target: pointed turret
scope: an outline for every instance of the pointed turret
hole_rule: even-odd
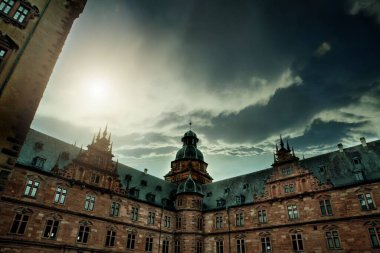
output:
[[[290,148],[288,140],[287,141],[287,151],[290,152],[291,151]]]
[[[107,134],[107,129],[108,125],[107,123],[105,129],[103,133],[103,138],[106,138]]]
[[[291,150],[288,140],[286,142],[286,149],[284,143],[284,142],[281,135],[280,136],[280,147],[282,148],[278,149],[277,143],[276,145],[276,149],[275,160],[273,165],[283,163],[294,161],[298,160],[298,157],[295,156],[293,148]]]

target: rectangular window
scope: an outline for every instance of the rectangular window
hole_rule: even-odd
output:
[[[299,218],[298,213],[297,206],[295,205],[291,205],[289,206],[288,207],[288,212],[289,220],[297,220]]]
[[[148,218],[147,223],[150,224],[154,224],[155,220],[155,213],[153,212],[149,212],[148,214]]]
[[[290,185],[285,185],[284,188],[284,192],[286,193],[290,193],[294,192],[294,184],[288,184]]]
[[[36,156],[38,157],[34,157],[32,160],[32,165],[37,168],[43,168],[44,164],[46,160],[45,158],[40,157]]]
[[[38,181],[34,180],[28,179],[26,187],[24,193],[25,196],[32,197],[36,197],[37,191],[39,187],[40,183]]]
[[[244,226],[244,217],[243,213],[240,213],[236,214],[236,223],[235,221],[236,226]]]
[[[216,227],[215,225],[216,229],[218,229],[222,228],[223,218],[222,216],[217,216],[216,219]]]
[[[365,193],[363,194],[359,194],[358,197],[359,201],[361,205],[362,210],[372,210],[376,209],[371,193]]]
[[[132,207],[131,212],[131,220],[133,221],[137,221],[138,219],[138,208],[136,207]]]
[[[196,253],[203,253],[203,243],[201,241],[197,241],[196,244]]]
[[[328,231],[330,232],[326,232],[326,237],[328,249],[340,249],[341,247],[339,236],[337,231]]]
[[[105,246],[107,247],[111,247],[115,246],[116,232],[117,231],[109,230],[107,232]]]
[[[177,217],[176,220],[176,229],[181,229],[182,225],[182,218],[181,217]]]
[[[67,190],[64,188],[60,186],[57,186],[55,194],[54,203],[60,204],[64,204],[66,198]]]
[[[200,217],[198,217],[197,222],[197,228],[198,230],[202,230],[203,224],[203,219]]]
[[[258,213],[258,222],[262,224],[267,222],[267,214],[266,210],[259,210]]]
[[[246,251],[245,247],[245,243],[244,239],[237,239],[237,245],[236,243],[237,249],[237,251],[235,252],[240,253],[245,253]]]
[[[179,240],[176,240],[174,243],[174,253],[180,253],[181,252],[180,248],[181,250],[181,245]]]
[[[110,215],[115,217],[119,216],[120,206],[120,204],[116,202],[112,202],[111,206],[111,210]]]
[[[223,249],[224,251],[223,247],[224,245],[223,246],[223,241],[219,240],[217,241],[216,242],[216,253],[223,253]]]
[[[128,233],[127,240],[127,249],[134,249],[135,247],[135,241],[136,235],[133,233]]]
[[[48,220],[46,224],[43,236],[44,238],[55,239],[56,237],[59,224],[59,221],[57,220]]]
[[[358,171],[354,173],[355,180],[358,181],[363,181],[364,179],[363,172],[362,171]]]
[[[378,228],[369,228],[369,232],[372,246],[374,248],[380,248],[380,244],[379,241],[380,243],[379,237],[380,231],[380,227],[376,227]]]
[[[0,4],[0,12],[2,12],[2,13],[7,15],[8,14],[9,14],[11,10],[15,3],[15,1],[13,0],[3,0]]]
[[[153,238],[151,237],[147,237],[146,239],[145,248],[145,252],[152,252],[153,246]]]
[[[304,250],[303,247],[302,235],[298,233],[296,233],[291,235],[293,251],[302,251]]]
[[[164,227],[169,228],[170,228],[171,224],[171,217],[167,216],[165,216],[164,219]]]
[[[291,167],[286,167],[288,168],[282,168],[281,172],[282,170],[282,175],[285,176],[290,175],[292,172],[293,171]]]
[[[25,19],[27,16],[29,12],[29,9],[22,5],[20,5],[17,10],[13,17],[14,20],[21,24],[24,23]]]
[[[332,209],[331,204],[329,199],[325,199],[327,200],[321,200],[320,203],[320,207],[322,216],[332,215]]]
[[[85,204],[85,210],[92,211],[94,209],[95,197],[96,196],[86,195]]]
[[[91,183],[98,184],[99,184],[100,180],[100,176],[96,174],[93,173],[91,176]]]
[[[30,215],[17,213],[14,218],[10,232],[10,233],[15,234],[24,234],[28,222],[29,216]]]
[[[267,253],[272,252],[271,249],[271,244],[270,237],[261,237],[262,253]]]
[[[162,253],[168,253],[169,251],[169,241],[167,240],[163,240],[162,249]]]
[[[82,243],[87,243],[88,241],[90,230],[90,228],[88,226],[82,225],[79,228],[79,230],[77,238],[77,242]]]

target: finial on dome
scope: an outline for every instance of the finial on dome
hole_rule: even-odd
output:
[[[191,130],[192,123],[190,119],[189,124],[189,130]]]

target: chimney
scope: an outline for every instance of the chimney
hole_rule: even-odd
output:
[[[342,143],[340,143],[336,146],[339,148],[339,152],[343,152],[343,147]]]
[[[144,170],[144,174],[147,175],[148,173],[148,169],[146,167]]]
[[[360,140],[363,147],[367,147],[366,139],[363,137],[361,137]]]

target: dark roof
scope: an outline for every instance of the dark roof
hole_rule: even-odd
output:
[[[338,150],[321,155],[305,159],[299,161],[300,165],[303,166],[311,172],[319,179],[321,183],[331,182],[335,187],[345,186],[358,183],[355,177],[355,173],[362,173],[364,180],[380,180],[380,140],[369,142],[366,147],[359,145],[347,148],[341,152]],[[207,184],[202,186],[202,190],[204,195],[204,210],[218,209],[217,200],[224,199],[226,206],[232,206],[237,205],[236,199],[240,198],[241,203],[251,203],[255,201],[255,196],[259,196],[263,194],[265,180],[270,177],[272,168],[266,169],[235,177]],[[46,159],[43,170],[49,172],[58,160],[58,166],[62,168],[70,163],[72,159],[76,157],[81,149],[77,147],[31,129],[22,148],[17,163],[32,167],[33,158],[37,156]],[[117,170],[124,188],[127,184],[127,179],[130,175],[129,189],[138,189],[139,193],[138,200],[148,202],[147,195],[151,193],[155,195],[154,204],[161,205],[162,199],[173,199],[177,189],[177,185],[166,181],[120,163]],[[62,155],[62,152],[68,152],[68,159]],[[42,143],[42,150],[40,145],[36,145],[36,143]],[[356,165],[354,161],[361,161]]]

